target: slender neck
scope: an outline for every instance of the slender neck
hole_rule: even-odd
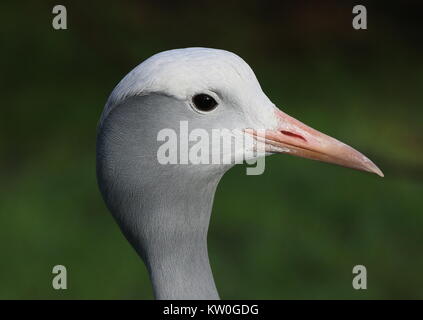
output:
[[[230,166],[184,165],[160,165],[157,160],[156,152],[161,144],[157,139],[158,130],[164,127],[172,128],[176,119],[169,123],[163,123],[168,117],[156,119],[156,114],[167,114],[169,105],[176,109],[174,98],[151,96],[129,98],[106,117],[99,128],[97,139],[97,173],[99,186],[106,204],[118,223],[123,233],[144,261],[148,269],[156,298],[161,299],[218,299],[219,297],[214,283],[207,252],[207,234],[214,195],[220,179]],[[185,117],[182,113],[181,120]]]
[[[181,239],[173,238],[163,244],[160,249],[161,252],[155,255],[149,256],[149,260],[148,267],[156,299],[211,299],[219,299],[208,258],[206,235],[204,232],[195,231]],[[173,242],[176,241],[177,245]]]
[[[152,187],[151,185],[131,193],[135,197],[127,201],[122,201],[122,207],[112,211],[127,238],[145,262],[152,282],[155,298],[160,299],[219,299],[209,262],[207,246],[207,234],[215,190],[222,174],[202,179],[193,178],[186,180],[182,176],[177,179],[179,187],[175,186],[174,182],[166,184],[158,182]]]
[[[221,176],[217,175],[211,178],[185,181],[180,185],[184,187],[176,190],[172,185],[168,190],[161,188],[161,197],[153,199],[146,199],[151,205],[147,210],[152,210],[148,214],[149,231],[147,237],[139,239],[144,242],[139,246],[144,250],[142,254],[149,271],[156,299],[219,299],[209,262],[207,246],[207,234],[215,191]]]

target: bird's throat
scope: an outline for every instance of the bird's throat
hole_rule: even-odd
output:
[[[146,112],[145,108],[141,108],[139,99],[120,106],[105,119],[99,131],[97,142],[97,173],[100,190],[109,209],[117,221],[123,233],[144,261],[148,269],[153,286],[155,297],[159,299],[219,299],[218,294],[214,283],[207,252],[207,234],[215,191],[222,176],[230,166],[174,165],[162,165],[157,162],[155,151],[156,136],[153,130],[146,130],[151,122],[140,123],[138,112]],[[147,107],[151,104],[147,103],[142,107]],[[154,103],[154,108],[161,105]]]
[[[153,287],[155,298],[160,299],[219,299],[209,262],[207,246],[207,235],[214,195],[220,176],[210,177],[206,180],[180,177],[174,179],[185,188],[175,188],[175,183],[170,183],[165,187],[161,184],[161,190],[155,190],[152,186],[128,193],[137,200],[122,200],[123,206],[112,211],[126,237],[142,258],[147,267]],[[133,205],[124,205],[129,203]]]
[[[199,234],[197,235],[190,235],[190,239],[175,239],[178,243],[178,247],[171,245],[158,257],[149,257],[147,262],[151,280],[153,285],[154,294],[157,299],[219,299],[209,262],[207,247],[205,236]]]
[[[148,268],[153,286],[154,294],[157,299],[215,299],[219,298],[213,278],[208,256],[207,243],[207,235],[214,195],[218,181],[218,179],[210,179],[206,182],[191,180],[190,182],[186,181],[186,187],[180,190],[161,194],[160,203],[152,208],[147,220],[149,224],[148,233],[140,240],[145,242],[140,244],[143,249],[142,256]]]

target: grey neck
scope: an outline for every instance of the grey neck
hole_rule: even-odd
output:
[[[206,182],[194,179],[189,182],[185,181],[186,188],[182,189],[177,186],[175,181],[169,182],[159,190],[152,188],[142,190],[132,193],[132,200],[122,202],[132,204],[119,208],[114,208],[112,212],[117,220],[124,234],[145,262],[152,282],[155,298],[160,299],[219,299],[209,262],[207,246],[207,235],[214,195],[220,176],[216,176]]]
[[[161,103],[151,100],[150,96],[129,101],[107,116],[99,130],[97,138],[97,173],[99,186],[106,204],[118,223],[123,233],[144,261],[148,269],[153,286],[155,297],[159,299],[219,299],[214,282],[208,257],[207,246],[207,234],[215,191],[220,179],[229,167],[198,166],[190,167],[186,165],[158,165],[155,151],[158,147],[157,142],[157,129],[151,127],[151,123],[157,123],[145,117],[157,113],[144,113],[150,106],[156,108],[164,105],[167,100],[160,99]],[[167,127],[162,125],[157,128]]]
[[[150,233],[148,245],[141,245],[145,250],[142,254],[149,271],[156,299],[219,299],[209,262],[207,246],[207,234],[212,207],[213,199],[218,180],[216,179],[206,185],[194,182],[190,187],[180,192],[167,194],[162,197],[162,202],[159,208],[153,209],[152,216],[156,217],[154,223],[155,234]]]

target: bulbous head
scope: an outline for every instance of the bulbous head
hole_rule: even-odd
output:
[[[101,121],[118,105],[128,97],[155,94],[171,97],[185,105],[187,119],[193,122],[199,121],[205,118],[215,117],[222,115],[227,117],[238,115],[233,121],[242,127],[266,127],[277,125],[274,116],[275,107],[263,92],[252,70],[246,62],[238,56],[230,52],[223,50],[204,48],[187,48],[167,51],[154,55],[139,65],[123,78],[113,91],[109,98],[101,118]],[[202,110],[196,107],[193,100],[196,95],[207,95],[216,101],[217,107],[212,110]],[[168,118],[172,118],[172,112],[182,111],[169,109],[167,114]]]
[[[263,92],[251,68],[238,55],[222,50],[199,48],[189,48],[162,52],[151,57],[139,65],[123,78],[110,95],[100,119],[97,138],[97,172],[100,189],[107,205],[117,220],[125,235],[144,260],[150,272],[156,296],[164,298],[200,298],[215,299],[217,295],[208,263],[206,239],[208,225],[215,189],[223,173],[235,163],[243,159],[257,158],[265,154],[285,153],[328,162],[376,173],[382,175],[381,171],[368,159],[350,147],[305,125],[277,109]]]
[[[245,61],[233,53],[223,50],[204,48],[187,48],[162,52],[151,57],[139,65],[123,78],[110,95],[100,119],[99,132],[102,132],[104,124],[113,113],[118,114],[116,122],[123,122],[124,112],[129,123],[123,124],[126,130],[131,129],[130,135],[134,142],[128,149],[139,149],[136,158],[140,161],[153,161],[152,165],[161,164],[184,164],[188,172],[204,171],[209,172],[225,170],[230,167],[222,158],[231,159],[231,164],[271,153],[285,153],[337,164],[382,175],[381,171],[367,158],[352,148],[336,140],[307,126],[279,110],[264,93],[252,70]],[[224,139],[229,136],[233,143],[225,144]],[[150,159],[153,154],[157,155],[156,159]],[[197,145],[191,154],[193,145]]]

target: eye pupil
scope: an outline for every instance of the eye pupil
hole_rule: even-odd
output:
[[[216,108],[217,104],[217,103],[214,98],[209,95],[205,94],[197,94],[192,99],[195,106],[198,110],[206,112],[211,111]]]

